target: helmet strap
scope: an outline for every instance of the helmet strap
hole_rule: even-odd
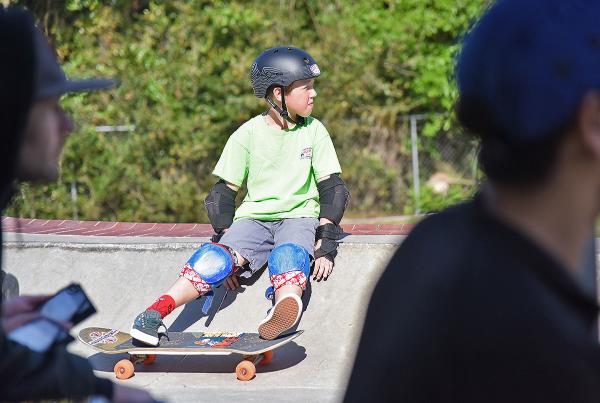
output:
[[[291,118],[287,109],[285,100],[284,89],[283,85],[278,87],[281,89],[282,107],[279,107],[270,97],[266,97],[267,102],[287,121],[295,125],[300,125],[304,123],[304,120],[301,116],[298,122]]]

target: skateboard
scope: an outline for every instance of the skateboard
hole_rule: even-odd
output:
[[[273,358],[273,350],[291,341],[303,333],[301,330],[270,340],[261,339],[258,333],[198,332],[169,332],[161,335],[159,345],[155,347],[144,344],[132,338],[130,334],[113,329],[98,327],[91,327],[80,330],[78,337],[80,341],[98,351],[107,354],[120,354],[127,353],[129,358],[118,361],[114,367],[115,376],[119,379],[127,379],[134,375],[135,370],[134,365],[140,363],[148,365],[155,361],[157,355],[226,355],[234,353],[244,355],[244,359],[236,366],[235,372],[238,379],[244,381],[249,381],[254,377],[257,365],[267,365]]]

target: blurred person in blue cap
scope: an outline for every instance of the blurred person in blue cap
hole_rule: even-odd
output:
[[[460,98],[457,105],[457,117],[467,131],[480,140],[480,166],[488,178],[473,200],[450,208],[419,223],[395,253],[373,292],[345,401],[462,402],[600,402],[600,348],[597,335],[598,303],[584,281],[591,281],[583,269],[600,206],[600,2],[594,0],[501,0],[492,5],[465,38],[456,68]]]
[[[46,182],[55,180],[58,176],[58,164],[65,139],[73,129],[73,124],[59,104],[60,97],[66,93],[107,88],[116,84],[111,79],[70,80],[66,77],[46,39],[35,26],[32,17],[27,11],[16,8],[3,9],[0,5],[0,110],[0,210],[4,209],[9,202],[17,183],[23,181]],[[62,346],[56,346],[44,352],[37,352],[8,339],[7,334],[22,325],[41,317],[38,308],[49,296],[20,296],[2,302],[0,320],[0,401],[11,401],[59,399],[81,399],[91,395],[99,395],[116,402],[153,402],[152,397],[144,391],[115,384],[106,379],[95,376],[91,366],[86,359],[70,353]]]

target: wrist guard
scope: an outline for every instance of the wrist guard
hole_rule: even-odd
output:
[[[316,241],[321,240],[321,244],[319,249],[315,250],[315,259],[322,257],[324,257],[333,263],[335,258],[337,255],[338,242],[344,235],[342,228],[338,225],[331,223],[320,225],[316,230]]]
[[[214,232],[216,233],[212,235],[210,239],[212,243],[219,243],[220,240],[224,233],[224,231],[222,230],[219,232]]]

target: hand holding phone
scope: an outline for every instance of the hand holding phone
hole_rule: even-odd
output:
[[[19,296],[11,298],[3,302],[2,307],[2,326],[6,334],[9,333],[13,330],[27,323],[40,317],[39,308],[40,305],[51,297],[51,295],[28,295],[24,296]]]
[[[9,339],[24,345],[35,351],[42,352],[46,351],[53,345],[67,343],[73,339],[64,328],[67,324],[74,325],[96,312],[95,308],[79,284],[70,284],[45,301],[39,309],[37,318],[15,329],[8,334]]]
[[[96,312],[96,310],[79,284],[73,283],[58,292],[41,306],[40,313],[43,317],[51,320],[55,322],[70,323],[74,326],[84,319]]]

